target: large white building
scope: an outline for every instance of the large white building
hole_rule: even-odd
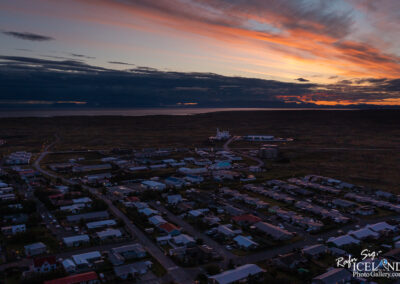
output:
[[[217,131],[215,136],[212,136],[208,138],[211,140],[215,140],[219,141],[228,140],[231,136],[229,132],[230,131],[220,131],[218,127],[217,130]]]

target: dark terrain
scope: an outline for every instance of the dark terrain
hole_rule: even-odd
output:
[[[0,119],[0,139],[6,140],[6,144],[0,147],[0,153],[4,155],[15,150],[24,150],[39,152],[43,146],[53,141],[56,133],[61,139],[53,150],[88,149],[134,148],[167,147],[171,146],[184,147],[194,147],[211,146],[207,142],[207,137],[214,134],[217,127],[230,130],[233,135],[260,134],[272,135],[280,137],[293,137],[295,141],[279,145],[284,158],[277,162],[268,162],[266,166],[269,170],[264,174],[265,178],[280,178],[313,173],[338,178],[346,181],[400,193],[400,126],[400,110],[382,110],[322,111],[273,111],[227,112],[212,113],[189,116],[181,116],[105,117],[6,118]],[[247,148],[258,148],[260,143],[234,142],[230,147]]]

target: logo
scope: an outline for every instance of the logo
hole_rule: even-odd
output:
[[[353,277],[360,278],[369,278],[373,277],[378,278],[400,278],[400,262],[392,261],[385,258],[380,258],[381,251],[372,251],[365,249],[360,253],[360,257],[356,257],[349,255],[346,257],[340,257],[336,259],[336,268],[346,268],[353,272]]]

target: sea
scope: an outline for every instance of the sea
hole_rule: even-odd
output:
[[[247,111],[298,111],[311,110],[315,111],[319,110],[355,110],[357,109],[335,108],[135,108],[130,109],[67,109],[65,110],[59,109],[13,110],[0,110],[0,118],[13,117],[47,117],[70,116],[140,116],[163,115],[192,115],[216,112]]]

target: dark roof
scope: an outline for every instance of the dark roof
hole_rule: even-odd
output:
[[[83,214],[75,215],[71,215],[66,217],[68,222],[75,222],[81,220],[88,220],[101,219],[105,219],[109,217],[109,213],[106,211],[98,211],[96,212],[92,212]]]
[[[261,221],[261,218],[258,217],[251,214],[243,214],[245,215],[241,215],[232,217],[232,219],[236,222],[241,222],[256,223]]]
[[[54,256],[49,256],[45,257],[38,257],[34,259],[34,267],[40,267],[45,263],[47,262],[48,263],[51,265],[56,264],[56,257]]]

